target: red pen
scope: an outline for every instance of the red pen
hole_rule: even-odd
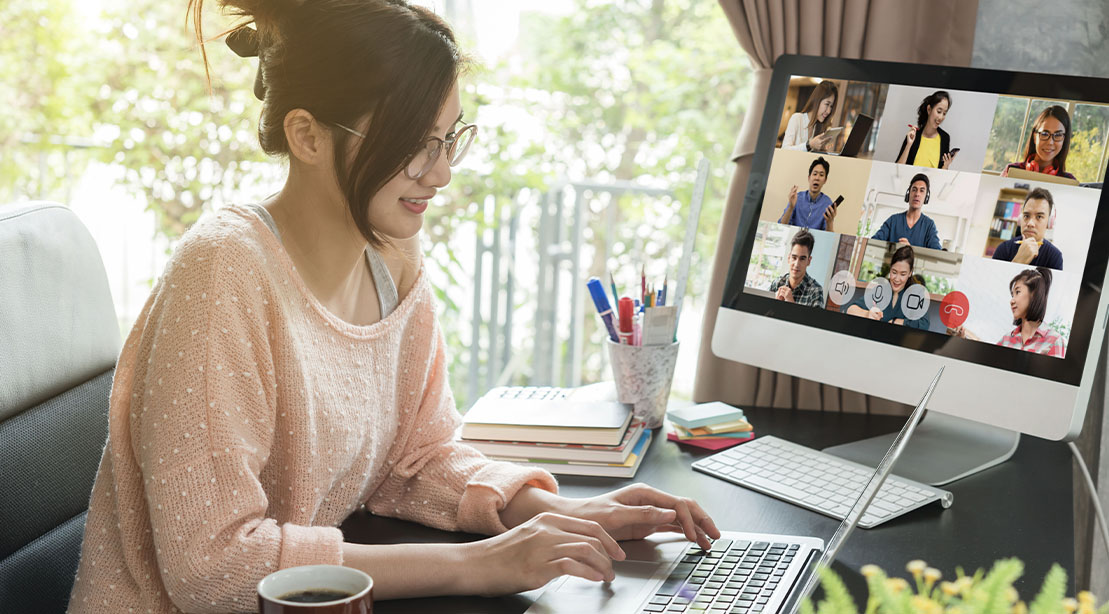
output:
[[[627,297],[621,297],[618,302],[619,328],[618,334],[621,344],[631,345],[634,330],[633,319],[634,303],[632,299]]]

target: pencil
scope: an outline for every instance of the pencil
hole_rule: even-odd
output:
[[[610,273],[610,282],[611,288],[615,302],[618,303],[620,298],[618,291],[611,272]]]

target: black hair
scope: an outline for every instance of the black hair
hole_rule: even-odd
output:
[[[1066,159],[1069,152],[1071,137],[1071,126],[1068,112],[1064,107],[1057,105],[1046,107],[1033,122],[1023,159],[1026,163],[1033,160],[1036,152],[1035,131],[1039,129],[1049,116],[1056,119],[1063,125],[1065,133],[1062,145],[1058,153],[1052,161],[1052,165],[1059,173],[1066,172]]]
[[[913,248],[908,245],[904,245],[895,251],[891,258],[890,265],[889,264],[891,270],[893,265],[901,261],[907,261],[912,272],[915,268],[915,254]]]
[[[1026,197],[1023,204],[1026,205],[1031,200],[1035,199],[1044,200],[1049,203],[1049,212],[1053,209],[1054,203],[1052,195],[1050,191],[1041,187],[1036,187]]]
[[[819,165],[824,167],[825,171],[826,177],[830,174],[830,165],[826,159],[821,156],[814,160],[810,165],[809,170],[809,174],[811,175],[815,167]]]
[[[950,95],[947,91],[940,90],[935,92],[924,98],[917,110],[918,120],[918,128],[922,130],[926,124],[930,113],[929,107],[933,107],[943,100],[947,100],[949,105],[949,110],[952,103]]]
[[[909,185],[910,189],[914,183],[919,182],[923,182],[925,185],[927,190],[930,192],[930,182],[929,178],[926,174],[922,173],[916,173],[911,180]]]
[[[387,241],[369,223],[368,210],[373,196],[411,161],[432,129],[466,61],[461,55],[451,28],[431,11],[403,0],[219,0],[220,7],[245,20],[227,41],[239,55],[258,55],[259,69],[254,91],[264,100],[257,133],[263,151],[273,156],[286,156],[291,152],[283,124],[287,113],[298,108],[309,112],[315,120],[332,128],[335,173],[354,223],[370,245],[378,247]],[[337,123],[350,127],[365,117],[372,118],[352,161],[347,161],[350,138],[359,138],[337,128]],[[201,23],[204,0],[188,0],[188,9],[208,68]],[[256,31],[244,26],[254,22]]]
[[[811,256],[815,242],[814,237],[808,229],[802,228],[794,235],[790,242],[790,246],[798,245],[807,249],[810,256]]]
[[[1046,315],[1047,301],[1052,278],[1052,273],[1050,269],[1043,267],[1038,267],[1033,269],[1026,269],[1017,274],[1011,281],[1009,285],[1011,295],[1016,283],[1019,282],[1026,286],[1031,295],[1024,319],[1031,322],[1042,322]],[[1014,326],[1022,326],[1023,320],[1016,317],[1013,321]]]

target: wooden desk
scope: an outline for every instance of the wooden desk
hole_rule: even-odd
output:
[[[1067,594],[1074,594],[1074,569],[1071,458],[1065,445],[1025,436],[1011,461],[944,487],[954,493],[954,505],[945,511],[936,503],[869,530],[857,530],[850,536],[834,568],[846,581],[861,610],[866,586],[857,570],[866,563],[878,564],[890,574],[908,577],[904,567],[909,560],[920,558],[942,571],[949,580],[959,565],[969,572],[1004,557],[1015,556],[1025,562],[1025,573],[1017,585],[1023,599],[1031,601],[1053,561],[1065,567],[1070,583]],[[636,479],[676,494],[693,497],[711,514],[719,527],[730,530],[813,535],[828,540],[838,525],[838,521],[691,470],[689,464],[707,454],[656,437]],[[904,418],[802,411],[747,409],[757,434],[774,434],[811,447],[819,448],[898,430]],[[402,521],[375,517],[361,511],[350,517],[341,527],[348,540],[363,543],[456,542],[479,539],[473,535],[444,532]],[[419,612],[520,614],[532,603],[526,594],[499,598],[456,597],[388,601],[375,605],[375,613]],[[560,476],[562,493],[569,496],[592,496],[631,482],[627,480]]]

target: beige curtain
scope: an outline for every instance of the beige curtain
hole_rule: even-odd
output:
[[[967,66],[971,59],[978,0],[739,0],[718,0],[742,47],[750,59],[755,75],[750,104],[739,134],[733,158],[736,164],[729,188],[714,259],[693,398],[699,402],[719,400],[735,404],[837,411],[867,411],[877,413],[907,413],[907,406],[717,358],[711,351],[711,338],[731,254],[773,63],[782,54],[789,53],[921,63]]]

